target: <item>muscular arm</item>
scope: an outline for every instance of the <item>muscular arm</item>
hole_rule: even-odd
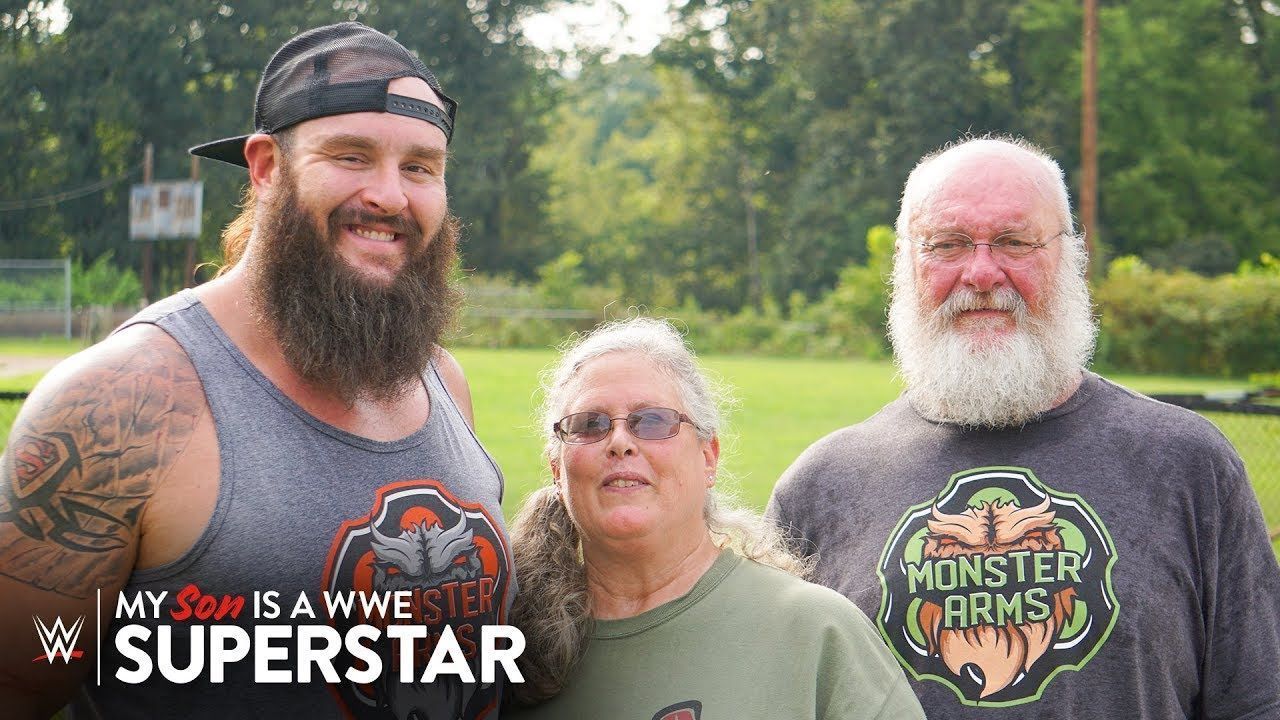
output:
[[[45,716],[62,704],[80,679],[93,667],[96,591],[102,590],[104,615],[109,618],[115,597],[130,575],[137,554],[140,523],[149,498],[189,444],[199,420],[207,411],[196,374],[180,348],[157,328],[137,328],[113,338],[67,361],[40,383],[19,412],[0,465],[0,638],[0,704],[18,716]],[[32,617],[39,617],[49,626],[59,616],[68,626],[82,615],[86,617],[78,646],[86,655],[72,663],[32,661],[44,654]]]

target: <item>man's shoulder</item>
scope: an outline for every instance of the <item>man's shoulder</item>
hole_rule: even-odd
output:
[[[194,368],[187,354],[174,338],[157,326],[143,323],[128,326],[59,363],[46,375],[33,391],[32,399],[50,392],[64,391],[77,387],[87,392],[105,392],[122,382],[133,382],[149,378],[161,379],[189,375],[194,376]]]
[[[463,368],[453,354],[442,346],[435,345],[432,355],[432,361],[444,384],[455,395],[459,389],[465,390],[468,385]]]
[[[1217,426],[1197,412],[1153,398],[1104,377],[1098,376],[1103,403],[1102,411],[1133,433],[1143,436],[1146,443],[1162,447],[1203,449],[1208,448],[1234,452],[1233,448]]]
[[[95,591],[110,599],[127,581],[139,553],[144,515],[156,490],[173,471],[203,424],[207,410],[196,372],[177,342],[154,325],[138,325],[119,332],[57,365],[37,385],[18,412],[0,460],[0,582],[7,605],[24,610],[0,615],[0,628],[8,638],[20,636],[0,653],[0,680],[35,656],[35,635],[18,635],[17,630],[35,609],[58,608],[60,614],[92,613]],[[70,671],[65,681],[73,685],[79,676]],[[25,677],[20,670],[10,678]]]
[[[45,380],[54,385],[89,375],[99,380],[126,378],[139,373],[158,373],[166,376],[166,370],[181,372],[194,369],[190,359],[177,340],[157,324],[166,317],[197,303],[196,295],[188,290],[162,299],[142,309],[104,339],[66,359],[47,374]]]
[[[441,346],[436,345],[433,355],[433,363],[439,375],[441,382],[455,405],[462,414],[468,425],[474,429],[474,410],[469,385],[461,365],[451,353]]]

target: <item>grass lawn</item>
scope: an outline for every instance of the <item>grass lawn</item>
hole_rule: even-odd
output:
[[[45,373],[44,371],[38,371],[16,375],[0,377],[0,391],[25,392],[31,389]]]
[[[4,337],[0,337],[0,355],[33,356],[68,356],[82,349],[83,345],[79,339],[68,340],[60,336],[49,336],[37,339]]]
[[[835,429],[864,420],[901,391],[889,362],[750,357],[707,357],[704,363],[733,388],[739,402],[729,415],[730,435],[722,440],[724,451],[723,467],[745,502],[762,509],[779,474],[811,443]],[[538,401],[537,376],[556,357],[553,351],[462,349],[455,352],[470,381],[479,435],[503,468],[508,486],[503,509],[512,514],[524,497],[548,477],[541,455],[542,435],[532,424]],[[1215,414],[1211,416],[1237,446],[1248,465],[1271,526],[1280,525],[1280,418]],[[1142,392],[1200,392],[1242,388],[1242,381],[1205,378],[1109,375],[1113,380]],[[29,389],[39,373],[13,379],[0,379],[0,389]],[[0,431],[6,437],[13,413],[0,406]]]

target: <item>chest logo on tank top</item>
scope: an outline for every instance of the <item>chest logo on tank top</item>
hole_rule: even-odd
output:
[[[423,667],[445,628],[454,635],[478,680],[481,626],[504,624],[511,572],[508,548],[499,526],[481,504],[459,501],[437,479],[400,481],[378,489],[370,515],[345,522],[337,532],[330,551],[322,589],[331,593],[354,592],[373,598],[407,597],[411,620],[387,608],[385,612],[376,608],[329,619],[342,634],[355,625],[426,624],[428,636],[413,646],[414,667]],[[499,690],[496,684],[464,683],[455,675],[441,675],[431,682],[399,683],[400,650],[384,637],[374,648],[382,658],[383,675],[375,684],[359,684],[346,680],[333,687],[350,716],[357,718],[482,717],[496,707]],[[350,654],[338,659],[351,663]]]
[[[915,679],[936,681],[950,687],[966,706],[1011,706],[1036,701],[1059,672],[1081,670],[1106,642],[1119,613],[1110,575],[1116,559],[1114,544],[1099,517],[1082,497],[1049,489],[1028,468],[988,467],[958,472],[938,495],[908,509],[887,541],[877,569],[883,591],[877,626],[897,657]]]
[[[700,701],[690,700],[674,704],[658,711],[651,720],[700,720],[702,705]]]

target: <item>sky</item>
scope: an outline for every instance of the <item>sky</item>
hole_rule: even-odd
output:
[[[559,51],[568,53],[568,57],[557,64],[561,72],[572,75],[580,69],[580,64],[571,54],[577,48],[607,49],[606,60],[628,54],[647,55],[671,28],[668,14],[673,0],[578,0],[571,3],[563,3],[549,11],[533,15],[524,21],[523,25],[527,38],[538,48],[549,53]],[[52,22],[50,29],[53,33],[62,32],[70,18],[61,0],[53,0],[44,11]]]
[[[611,55],[648,54],[671,27],[667,15],[672,0],[579,0],[571,4],[565,3],[550,11],[536,14],[525,21],[524,26],[527,38],[543,51],[570,51],[578,47],[608,47]],[[56,33],[65,28],[69,16],[61,0],[54,0],[44,10],[53,22],[51,31]]]
[[[579,0],[579,2],[535,15],[524,22],[525,36],[543,51],[568,51],[578,47],[605,47],[611,50],[610,55],[635,54],[647,54],[656,46],[661,36],[670,30],[671,26],[667,16],[671,0]]]

